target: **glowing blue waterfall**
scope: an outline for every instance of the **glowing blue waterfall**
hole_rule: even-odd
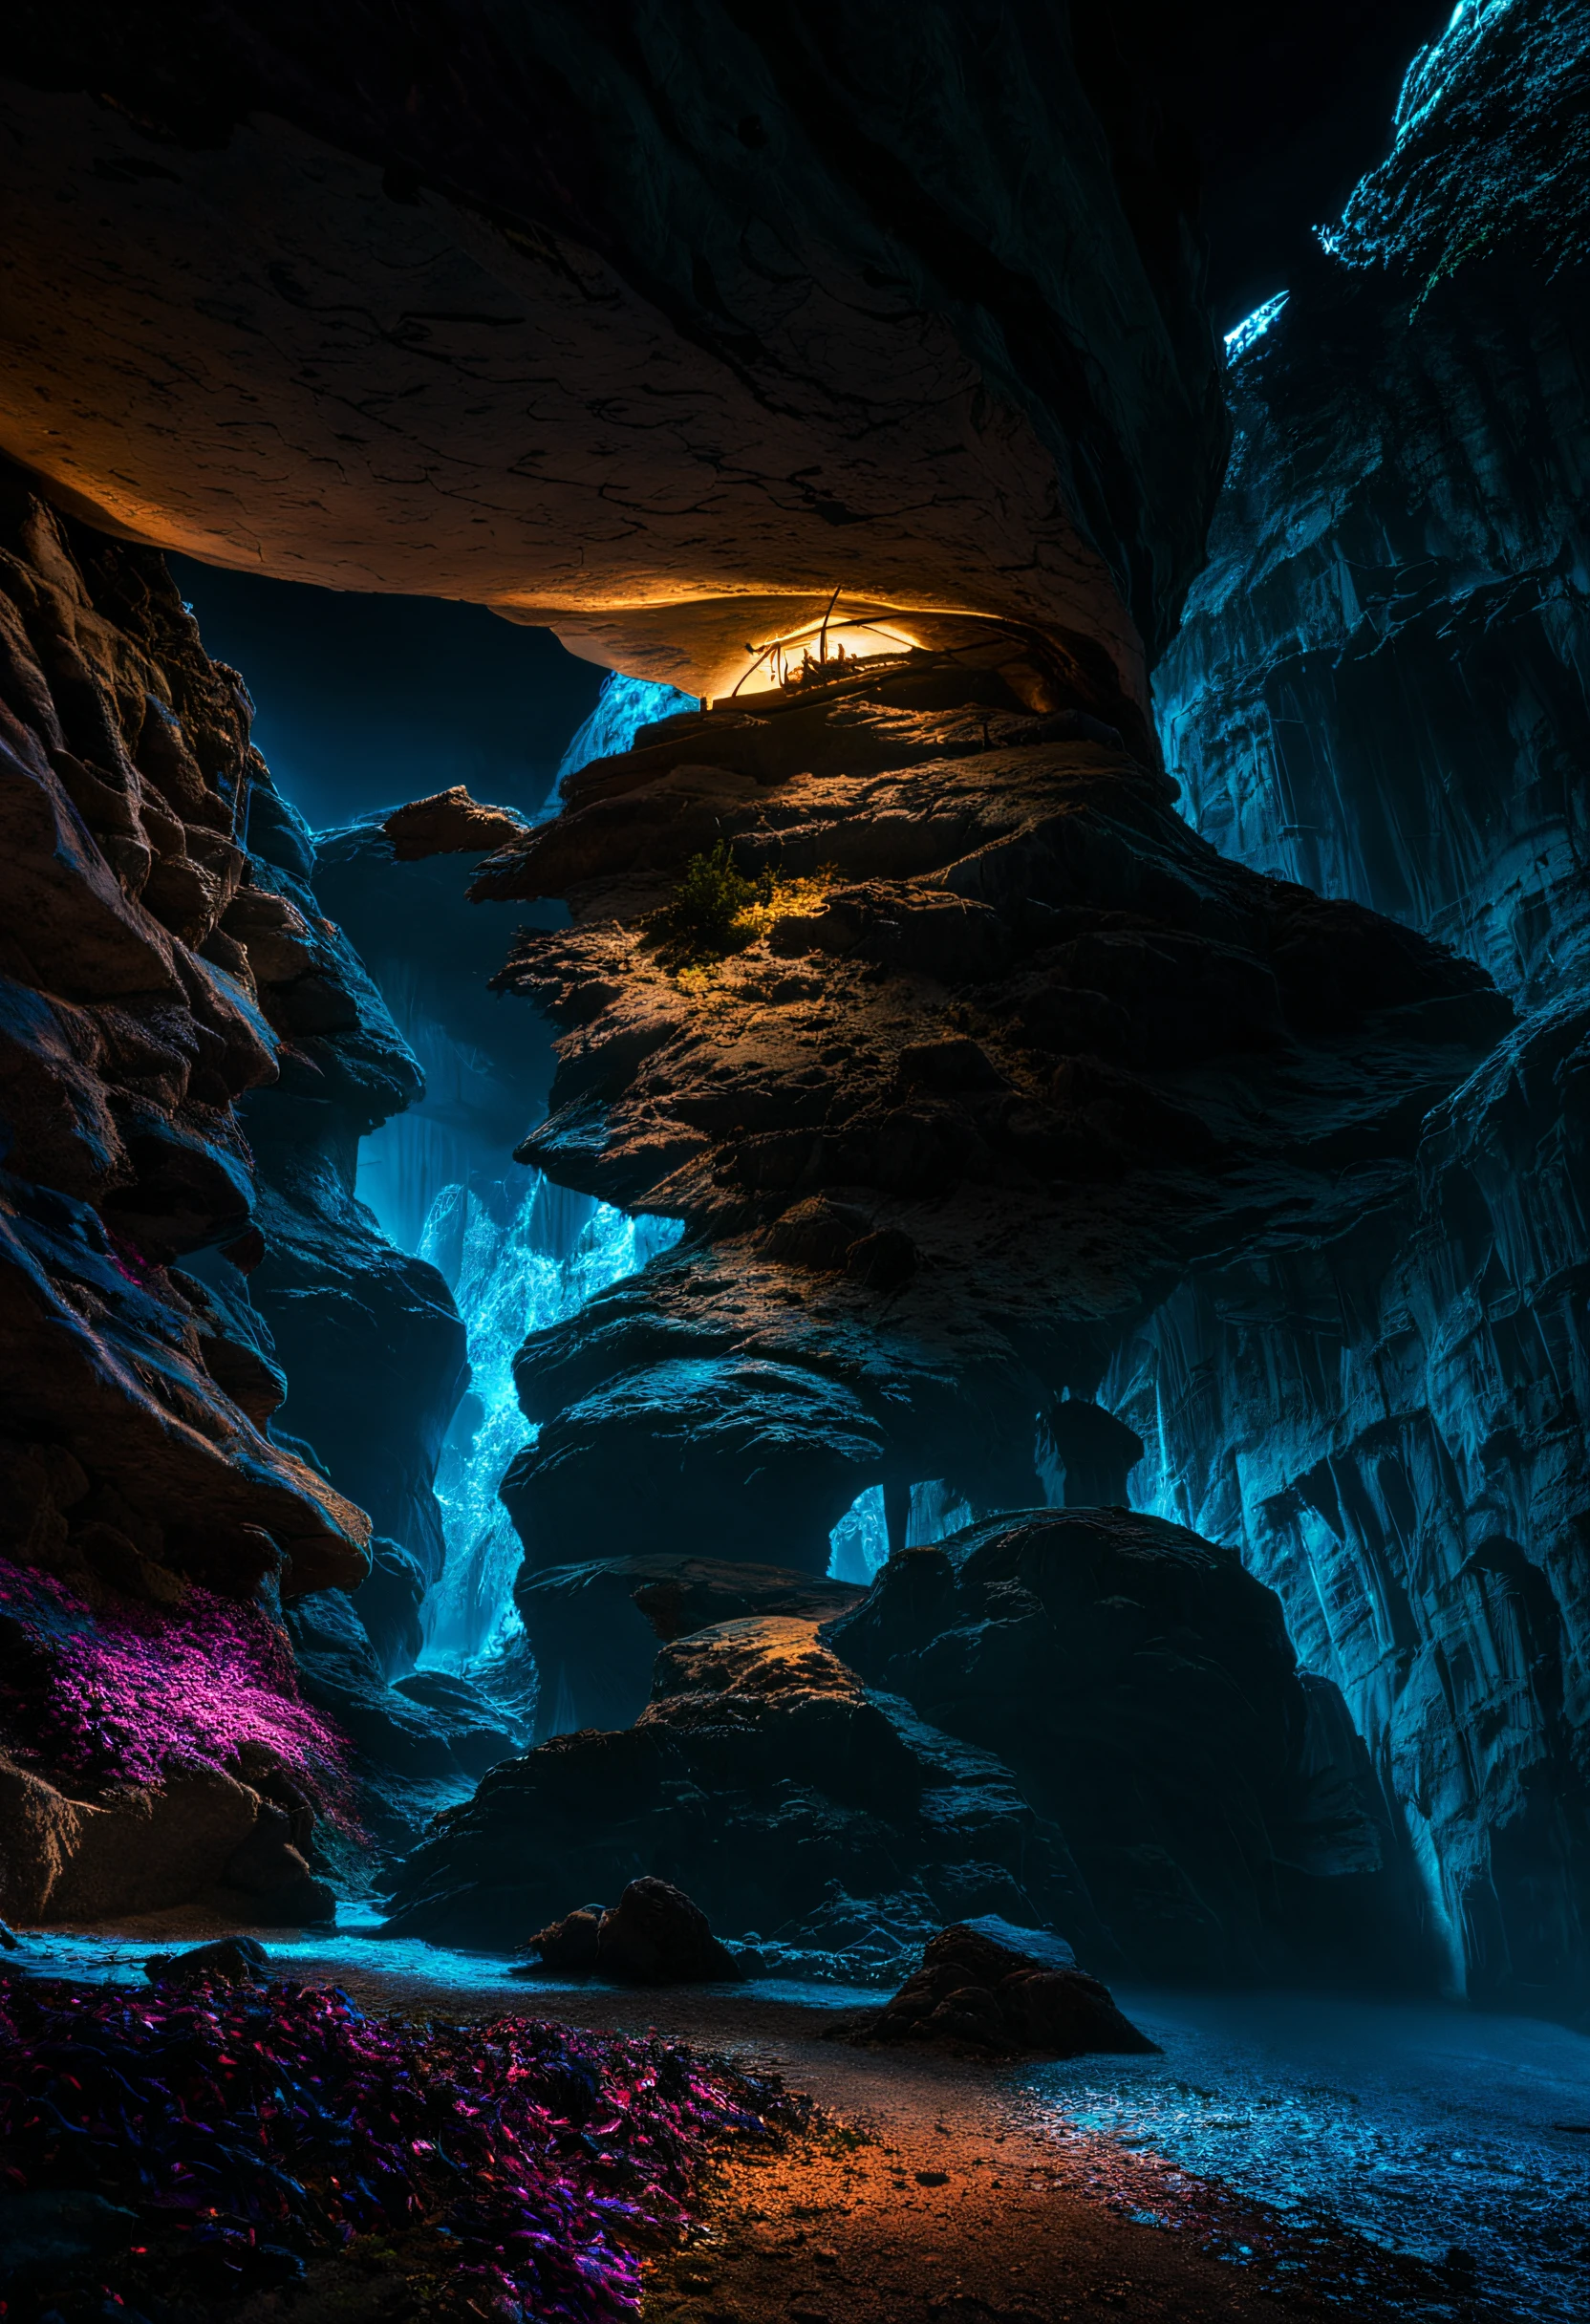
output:
[[[631,748],[640,727],[698,707],[698,699],[668,685],[612,672],[605,678],[595,707],[576,731],[563,754],[541,819],[548,819],[560,810],[564,779],[596,759],[623,753]]]
[[[830,1533],[829,1577],[865,1585],[870,1583],[890,1556],[883,1487],[874,1485],[863,1491]],[[953,1485],[942,1479],[931,1479],[912,1484],[905,1547],[927,1546],[945,1539],[974,1521],[975,1512]]]
[[[883,1487],[877,1485],[864,1490],[830,1533],[829,1575],[836,1580],[866,1585],[870,1583],[889,1555]]]
[[[683,1230],[680,1221],[634,1216],[555,1186],[532,1172],[528,1191],[505,1221],[480,1195],[457,1184],[446,1187],[432,1204],[419,1251],[447,1277],[465,1325],[472,1384],[447,1440],[436,1481],[447,1548],[444,1572],[426,1601],[424,1663],[455,1668],[500,1644],[516,1625],[511,1592],[523,1552],[496,1492],[512,1457],[537,1434],[517,1405],[512,1367],[514,1354],[528,1334],[567,1319],[591,1297],[677,1241]]]

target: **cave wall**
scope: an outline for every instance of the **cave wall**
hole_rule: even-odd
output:
[[[1590,565],[1585,518],[1590,464],[1590,354],[1582,267],[1546,274],[1504,258],[1471,265],[1410,311],[1408,286],[1352,271],[1321,254],[1293,290],[1287,308],[1230,374],[1237,435],[1205,569],[1153,683],[1162,740],[1193,827],[1238,859],[1382,910],[1483,961],[1505,989],[1536,1001],[1582,982],[1590,890],[1584,765],[1590,740]]]
[[[284,1387],[256,1336],[228,1327],[258,1249],[252,1163],[236,1108],[247,1090],[279,1083],[280,1036],[266,1009],[311,963],[290,950],[297,915],[251,882],[251,859],[237,836],[249,788],[269,781],[247,746],[247,699],[234,675],[208,663],[157,557],[74,528],[11,478],[5,498],[8,908],[8,1428],[66,1446],[105,1496],[105,1517],[144,1560],[195,1574],[243,1597],[278,1581],[289,1592],[362,1578],[369,1520],[268,1431]],[[209,1297],[183,1262],[216,1249],[230,1259],[228,1297]],[[256,954],[274,936],[282,948],[267,970],[233,928],[254,930]]]
[[[0,483],[0,801],[7,869],[0,1063],[0,1349],[6,1387],[0,1469],[0,1891],[16,1917],[92,1915],[205,1899],[246,1920],[312,1916],[331,1902],[306,1859],[317,1807],[345,1814],[346,1735],[305,1705],[283,1629],[340,1620],[379,1746],[395,1730],[424,1775],[463,1781],[452,1735],[483,1721],[403,1704],[381,1721],[382,1668],[412,1661],[417,1596],[440,1560],[433,1464],[463,1376],[462,1331],[441,1277],[386,1243],[352,1192],[358,1137],[418,1092],[419,1071],[356,957],[312,893],[309,838],[249,743],[250,700],[237,674],[209,660],[157,552],[108,540],[56,512],[11,471]],[[339,1714],[336,1694],[304,1663],[311,1699]]]
[[[1250,1564],[1279,1592],[1306,1665],[1340,1681],[1413,1834],[1454,1989],[1542,2009],[1582,2009],[1590,1953],[1590,1863],[1585,1807],[1590,1481],[1584,1448],[1590,1252],[1585,1221],[1590,612],[1583,509],[1590,445],[1582,14],[1537,4],[1476,12],[1413,75],[1394,147],[1230,377],[1236,439],[1205,569],[1153,683],[1166,755],[1190,823],[1241,861],[1364,901],[1484,962],[1525,1013],[1471,1081],[1425,1118],[1412,1185],[1300,1254],[1255,1253],[1189,1281],[1123,1346],[1102,1394],[1149,1443],[1134,1497],[1218,1538],[1243,1540]]]

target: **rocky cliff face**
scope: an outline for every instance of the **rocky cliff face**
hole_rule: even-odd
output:
[[[1589,442],[1581,11],[1523,5],[1471,11],[1409,82],[1395,151],[1356,195],[1333,248],[1295,282],[1287,309],[1232,374],[1237,439],[1205,570],[1155,684],[1167,753],[1193,825],[1241,860],[1358,898],[1483,960],[1529,1012],[1471,1083],[1430,1112],[1420,1135],[1414,1187],[1289,1259],[1259,1253],[1178,1294],[1122,1355],[1105,1393],[1149,1441],[1138,1496],[1220,1538],[1244,1539],[1252,1565],[1279,1591],[1306,1663],[1340,1681],[1409,1820],[1457,1985],[1540,2007],[1583,2007],[1590,1843],[1584,1806],[1587,1586],[1585,1099],[1590,882],[1585,868],[1590,656],[1583,491]]]
[[[570,1563],[595,1541],[824,1568],[829,1530],[862,1487],[948,1478],[977,1511],[1039,1500],[1037,1420],[1062,1389],[1090,1395],[1123,1335],[1189,1272],[1237,1247],[1305,1247],[1409,1184],[1419,1117],[1470,1072],[1512,1014],[1480,972],[1381,919],[1226,865],[1176,817],[1166,782],[1077,712],[1033,715],[1014,689],[1026,665],[1013,669],[917,656],[770,698],[750,711],[673,719],[571,782],[560,820],[513,843],[482,871],[483,893],[570,899],[572,930],[526,934],[503,981],[540,999],[563,1032],[550,1117],[522,1151],[567,1184],[686,1221],[680,1247],[526,1346],[520,1395],[542,1432],[504,1484],[532,1567]],[[716,840],[764,885],[719,958],[680,968],[668,933],[679,876]]]
[[[74,1916],[228,1894],[246,1918],[324,1906],[303,1860],[314,1811],[346,1794],[345,1745],[303,1706],[280,1625],[354,1589],[400,1667],[403,1615],[439,1546],[429,1464],[461,1386],[462,1334],[440,1278],[385,1244],[351,1194],[358,1136],[415,1093],[419,1076],[374,987],[308,887],[309,841],[248,742],[250,703],[236,675],[209,661],[158,556],[75,527],[9,478],[0,521],[6,910],[3,1098],[4,1615],[0,1620],[6,1768],[0,1855],[7,1910]],[[459,1779],[445,1719],[409,1706],[442,1773]],[[375,1689],[380,1661],[352,1612]]]

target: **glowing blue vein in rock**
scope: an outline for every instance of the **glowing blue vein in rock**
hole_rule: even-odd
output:
[[[1289,291],[1282,290],[1272,297],[1252,312],[1224,336],[1224,345],[1228,363],[1234,363],[1266,334],[1289,300]]]
[[[436,1482],[447,1549],[444,1572],[426,1602],[426,1662],[455,1666],[488,1648],[514,1623],[511,1591],[522,1555],[517,1535],[496,1493],[511,1458],[538,1433],[519,1409],[512,1359],[527,1335],[566,1319],[593,1296],[677,1241],[684,1229],[678,1220],[630,1216],[612,1207],[560,1190],[534,1172],[528,1190],[505,1225],[476,1194],[455,1184],[441,1191],[427,1220],[419,1251],[448,1278],[466,1331],[472,1388],[445,1445]]]

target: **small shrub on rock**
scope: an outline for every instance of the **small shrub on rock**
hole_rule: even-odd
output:
[[[759,930],[746,918],[754,905],[771,906],[775,885],[771,872],[764,869],[755,879],[747,877],[737,869],[728,841],[720,841],[709,850],[691,857],[670,904],[658,917],[655,929],[680,966],[721,958],[752,941]]]

